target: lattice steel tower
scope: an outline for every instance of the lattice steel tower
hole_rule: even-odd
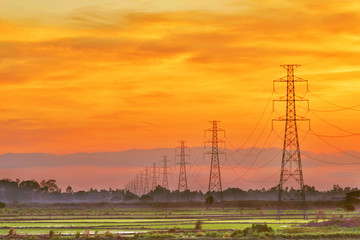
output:
[[[144,175],[142,170],[140,173],[140,177],[139,190],[139,194],[140,196],[144,194]]]
[[[281,211],[283,208],[283,201],[289,200],[300,202],[304,218],[307,218],[306,202],[305,195],[300,150],[297,125],[297,121],[306,121],[310,120],[296,114],[296,102],[299,101],[308,101],[308,100],[296,95],[295,92],[295,83],[300,82],[307,82],[307,80],[294,76],[294,70],[301,65],[282,65],[280,66],[287,70],[287,76],[283,78],[274,81],[274,86],[276,82],[283,82],[287,83],[287,94],[273,101],[282,101],[286,102],[286,115],[272,120],[275,121],[285,121],[285,129],[283,149],[281,168],[280,181],[278,187],[278,207],[277,216],[279,220],[281,216]]]
[[[185,141],[180,141],[180,154],[179,154],[176,156],[181,158],[180,159],[179,165],[180,165],[179,171],[178,190],[179,191],[177,200],[178,202],[181,201],[182,197],[181,192],[182,191],[188,190],[187,178],[186,173],[186,157],[190,156],[188,155],[190,154],[186,154],[186,149],[188,149],[185,145]]]
[[[147,194],[149,191],[149,176],[148,167],[146,167],[145,170],[145,174],[144,189],[144,194]]]
[[[156,190],[154,189],[156,188],[158,184],[157,183],[157,176],[156,167],[156,163],[153,163],[153,167],[152,178],[152,190]]]
[[[167,169],[168,167],[168,163],[167,156],[164,156],[162,161],[161,161],[163,165],[163,171],[162,176],[163,174],[162,183],[162,187],[166,189],[169,189],[168,182],[168,173]]]
[[[221,181],[220,164],[220,160],[219,155],[221,155],[225,154],[224,152],[219,150],[219,145],[223,145],[225,148],[225,141],[221,139],[219,139],[219,132],[223,132],[223,136],[225,137],[225,131],[221,129],[218,128],[218,123],[221,121],[209,121],[212,125],[212,129],[205,130],[205,137],[206,139],[206,134],[207,132],[211,132],[211,140],[205,142],[204,146],[206,147],[206,143],[211,144],[211,151],[206,151],[203,153],[207,154],[211,154],[211,165],[210,170],[208,190],[208,194],[214,194],[218,195],[218,199],[221,203],[221,207],[224,208],[223,200],[222,185]]]

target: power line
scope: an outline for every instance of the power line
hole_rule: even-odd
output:
[[[243,148],[244,146],[250,139],[254,133],[259,124],[263,117],[269,105],[269,104],[271,101],[274,91],[272,91],[272,92],[268,99],[265,107],[260,117],[256,123],[250,134],[240,147],[235,151],[232,153],[231,153],[232,155],[236,153],[238,150]]]
[[[329,164],[338,165],[360,165],[360,162],[351,162],[353,163],[347,162],[343,162],[339,163],[331,162],[323,160],[320,159],[309,155],[308,154],[303,152],[302,154],[308,158],[316,161]]]
[[[341,131],[354,135],[360,135],[360,133],[356,133],[346,130],[335,125],[329,122],[322,118],[318,115],[315,113],[311,111],[310,112],[319,119],[324,122],[330,126],[331,126]]]
[[[340,135],[327,135],[317,134],[317,136],[319,136],[327,138],[343,138],[348,137],[359,136],[360,134],[356,134]],[[308,131],[303,130],[299,128],[299,130],[303,131],[304,132],[308,132]],[[311,135],[316,135],[312,132],[309,132]]]
[[[360,111],[360,109],[356,109],[354,108],[360,107],[360,105],[357,105],[349,107],[340,106],[340,105],[333,103],[325,99],[314,93],[310,91],[309,91],[310,93],[319,99],[329,104],[338,108],[341,108],[338,110],[331,110],[334,111],[351,110],[354,111]],[[317,110],[315,111],[322,112],[327,112],[328,110]]]
[[[327,140],[323,139],[320,135],[316,134],[313,130],[311,130],[315,136],[316,136],[328,145],[341,152],[347,155],[357,159],[360,159],[360,157],[352,154],[341,149],[328,142]]]

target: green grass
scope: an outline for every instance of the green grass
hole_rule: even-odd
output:
[[[308,210],[309,219],[305,220],[298,216],[285,215],[288,214],[301,214],[301,211],[291,210],[283,211],[284,217],[280,220],[276,219],[276,210],[271,210],[247,209],[243,208],[217,209],[206,210],[201,208],[174,208],[170,209],[160,208],[130,208],[99,206],[92,208],[88,205],[84,207],[78,205],[75,210],[68,207],[17,207],[4,209],[0,209],[0,235],[5,235],[9,233],[9,229],[12,228],[19,234],[27,234],[31,235],[46,234],[51,230],[57,233],[74,235],[78,232],[82,234],[86,231],[93,235],[96,231],[100,234],[106,233],[108,231],[115,234],[120,233],[124,234],[129,233],[143,232],[168,231],[174,229],[179,230],[183,230],[191,235],[196,235],[190,231],[194,231],[195,223],[199,218],[203,222],[202,229],[205,233],[217,230],[231,233],[234,230],[242,230],[248,227],[255,223],[261,224],[265,223],[274,229],[275,233],[281,236],[297,236],[314,237],[316,235],[326,236],[323,234],[344,234],[360,234],[359,228],[328,228],[322,227],[315,231],[314,228],[305,228],[301,226],[315,219],[318,210]],[[330,219],[333,215],[346,217],[348,214],[342,210],[332,209],[323,209],[324,215]],[[356,212],[354,214],[360,217],[360,213]]]

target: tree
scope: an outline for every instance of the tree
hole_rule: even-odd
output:
[[[208,196],[205,200],[207,210],[208,208],[209,210],[209,208],[214,202],[214,197],[210,195],[211,196]]]
[[[56,180],[53,180],[51,179],[47,181],[46,180],[42,180],[40,183],[40,191],[51,193],[54,192],[59,192],[59,189],[57,185],[56,184]]]
[[[334,184],[333,187],[334,188],[330,191],[335,193],[339,193],[343,192],[343,190],[338,184]]]
[[[351,192],[346,193],[346,194],[344,198],[344,203],[343,207],[345,211],[355,211],[355,204],[359,202],[360,192],[360,190],[356,190]]]
[[[312,193],[316,192],[316,190],[314,186],[304,185],[304,189],[306,193]]]
[[[20,188],[22,188],[27,191],[35,191],[39,189],[40,188],[40,184],[36,181],[32,179],[33,180],[22,181],[19,185]]]
[[[69,194],[73,194],[73,190],[71,186],[68,186],[66,189],[66,194],[71,195]]]

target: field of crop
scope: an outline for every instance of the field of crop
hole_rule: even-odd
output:
[[[299,211],[284,211],[285,216],[280,220],[276,220],[276,211],[267,209],[262,210],[252,209],[228,208],[224,210],[220,209],[186,208],[170,208],[135,206],[127,206],[108,204],[95,205],[84,205],[53,205],[11,206],[0,210],[0,234],[5,238],[13,237],[34,238],[30,235],[40,235],[60,238],[87,238],[103,236],[109,238],[114,237],[131,237],[135,238],[146,237],[152,238],[165,237],[191,238],[244,236],[244,229],[249,228],[254,224],[265,224],[273,230],[264,233],[253,232],[249,235],[267,238],[288,238],[292,237],[303,238],[321,238],[325,236],[329,238],[360,238],[360,227],[356,225],[346,226],[339,226],[335,224],[352,219],[360,219],[360,212],[354,212],[350,213],[337,209],[308,210],[308,219],[303,219]],[[335,222],[330,226],[310,226],[314,224],[329,220]]]

